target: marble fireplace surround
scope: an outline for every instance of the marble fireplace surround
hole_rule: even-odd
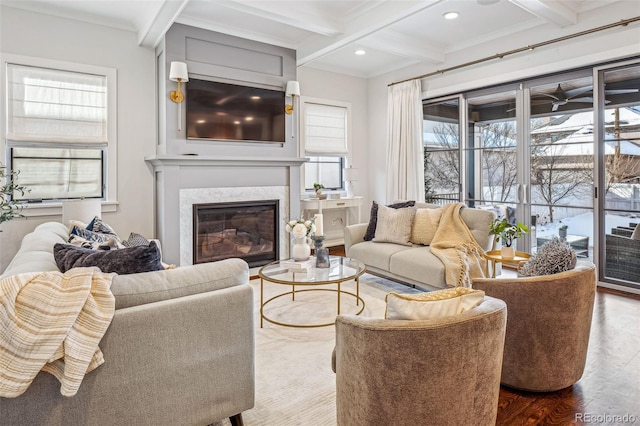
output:
[[[305,162],[305,158],[293,157],[252,157],[156,154],[145,157],[146,162],[152,167],[156,183],[154,196],[156,205],[155,222],[156,236],[162,243],[163,261],[181,266],[193,264],[193,204],[261,200],[279,200],[279,219],[283,225],[285,218],[300,216],[300,166]],[[279,231],[280,258],[289,257],[289,239],[283,226]]]
[[[193,265],[193,204],[236,202],[275,200],[279,200],[279,228],[279,250],[280,258],[288,258],[289,242],[284,225],[284,220],[289,216],[289,186],[260,186],[256,187],[232,187],[181,189],[179,193],[180,205],[180,245],[181,249],[180,258],[180,265]]]

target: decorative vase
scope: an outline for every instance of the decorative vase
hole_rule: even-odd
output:
[[[515,248],[513,247],[502,247],[501,250],[501,254],[502,258],[507,259],[513,259],[515,256]]]
[[[307,260],[310,256],[311,253],[310,240],[307,236],[299,238],[293,238],[292,254],[293,260],[298,261]]]

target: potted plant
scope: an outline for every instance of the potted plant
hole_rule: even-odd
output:
[[[326,198],[326,194],[324,195],[322,194],[322,190],[325,188],[324,185],[323,185],[319,183],[314,183],[313,186],[316,193],[317,198],[320,199],[324,199]]]
[[[0,187],[0,224],[4,222],[9,221],[17,217],[23,217],[22,212],[23,204],[12,198],[15,193],[18,192],[22,195],[28,190],[24,187],[17,184],[17,180],[18,172],[12,170],[8,175],[6,172],[6,167],[0,164],[0,181],[3,181]]]
[[[562,224],[559,228],[559,236],[562,240],[566,240],[567,234],[568,225],[564,224]]]
[[[507,259],[515,257],[515,247],[512,246],[515,240],[522,237],[525,233],[529,232],[529,228],[520,222],[514,225],[509,222],[506,218],[502,219],[495,219],[490,226],[490,235],[494,235],[495,242],[502,242],[503,246],[501,252],[502,257]]]

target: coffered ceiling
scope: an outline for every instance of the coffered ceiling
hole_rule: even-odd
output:
[[[335,0],[292,0],[282,1],[258,0],[0,0],[0,4],[135,31],[141,46],[154,47],[174,22],[295,49],[299,64],[367,78],[419,63],[438,64],[457,51],[470,48],[480,57],[497,53],[495,44],[525,32],[538,29],[542,32],[556,30],[568,34],[584,30],[582,23],[587,19],[590,27],[607,24],[640,15],[640,0]],[[443,14],[453,11],[458,12],[458,19],[445,20]],[[354,54],[359,49],[365,51],[364,55]]]

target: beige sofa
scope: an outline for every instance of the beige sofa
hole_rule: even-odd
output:
[[[106,363],[85,376],[77,394],[71,398],[60,395],[60,383],[50,374],[41,372],[24,394],[16,398],[0,398],[0,424],[5,425],[206,425],[228,417],[232,417],[232,425],[241,423],[241,412],[254,406],[254,328],[252,288],[248,285],[249,277],[248,265],[238,258],[223,261],[154,272],[114,276],[111,289],[115,296],[116,310],[112,321],[100,344]],[[68,235],[64,224],[51,222],[39,226],[24,238],[20,249],[2,276],[7,276],[19,273],[57,270],[53,255],[53,244],[64,241]]]
[[[363,240],[368,223],[349,225],[345,229],[345,250],[348,257],[357,259],[365,263],[368,272],[386,277],[429,290],[446,288],[444,265],[431,251],[429,246],[423,246],[419,245],[407,246],[391,243],[383,243]],[[495,213],[491,211],[472,208],[463,208],[460,213],[463,220],[467,225],[479,245],[486,250],[491,249],[492,239],[489,234],[490,224],[496,217]],[[416,203],[416,208],[437,208],[441,206],[424,203]]]

